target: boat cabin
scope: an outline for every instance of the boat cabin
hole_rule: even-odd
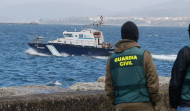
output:
[[[64,31],[63,34],[64,37],[63,38],[59,38],[55,40],[51,41],[48,42],[51,43],[59,43],[68,44],[75,45],[86,46],[101,47],[102,49],[103,45],[107,45],[104,42],[104,38],[102,32],[98,30],[92,29],[85,29],[79,32],[70,32]]]

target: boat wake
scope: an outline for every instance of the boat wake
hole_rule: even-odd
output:
[[[156,55],[152,54],[153,59],[161,60],[166,61],[175,61],[175,60],[177,56],[178,55]]]
[[[65,53],[61,53],[62,58],[63,57],[66,57],[71,56],[69,54]]]
[[[43,56],[52,56],[50,55],[49,55],[37,52],[37,51],[31,48],[28,49],[24,52],[30,55]],[[68,57],[70,55],[66,53],[61,53],[60,56],[63,57]]]
[[[28,49],[24,52],[30,55],[45,56],[49,56],[49,55],[41,53],[39,53],[33,49],[31,48]]]
[[[175,61],[175,60],[177,56],[178,55],[156,55],[152,54],[153,59],[167,61]],[[51,56],[46,54],[40,53],[38,52],[31,48],[30,48],[25,51],[27,54],[41,56]],[[108,58],[108,56],[92,56],[93,58],[98,59],[102,59],[107,60]],[[61,53],[61,57],[66,57],[71,56],[69,54],[65,53]],[[74,56],[73,54],[72,56]]]
[[[165,61],[175,61],[176,57],[178,56],[176,55],[156,55],[152,54],[153,59]],[[103,59],[107,60],[108,58],[108,56],[93,56],[93,58],[99,59]]]
[[[107,61],[108,57],[109,56],[92,56],[93,58],[100,59],[106,59]]]

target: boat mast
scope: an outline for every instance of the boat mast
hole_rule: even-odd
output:
[[[98,26],[103,27],[101,26],[105,23],[103,21],[104,19],[102,15],[99,17],[98,15],[98,19],[100,20],[95,19],[95,21],[94,19],[95,23],[94,21],[92,25],[94,26]]]

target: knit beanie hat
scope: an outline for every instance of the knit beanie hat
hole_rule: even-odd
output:
[[[121,33],[122,39],[129,39],[137,42],[138,40],[139,34],[138,29],[136,25],[137,24],[132,23],[134,22],[129,21],[125,23],[124,23],[122,27],[121,28]]]

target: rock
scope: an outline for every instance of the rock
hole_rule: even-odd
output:
[[[76,91],[72,92],[66,92],[56,93],[36,94],[26,95],[6,97],[0,97],[0,111],[113,111],[115,110],[108,99],[107,99],[105,95],[105,91]]]
[[[14,87],[4,88],[0,88],[0,110],[3,111],[56,111],[89,111],[114,111],[115,109],[108,98],[106,97],[104,89],[105,87],[105,77],[103,76],[98,79],[98,82],[81,83],[77,83],[71,86],[70,89],[66,88],[63,88],[52,86],[37,85],[33,86]],[[160,85],[160,98],[156,106],[155,107],[156,111],[169,111],[169,101],[168,90],[170,77],[159,77]],[[89,90],[93,90],[94,91],[89,91]]]
[[[93,82],[83,83],[77,83],[69,87],[70,89],[78,91],[82,91],[93,90],[104,90],[105,88],[105,76],[102,76],[98,78],[97,82]]]
[[[159,84],[160,86],[165,84],[169,84],[169,82],[171,77],[163,77],[159,76]]]
[[[105,80],[105,76],[102,76],[98,78],[97,82],[103,82],[104,84]]]
[[[95,90],[104,90],[105,88],[105,76],[102,76],[98,78],[97,82],[93,82],[83,83],[77,83],[71,86],[70,85],[70,89],[77,90],[75,91],[80,91]],[[169,84],[170,78],[171,77],[159,77],[159,85],[161,86],[165,84]]]
[[[9,96],[17,96],[21,95],[34,94],[47,93],[62,92],[66,92],[73,91],[73,90],[66,88],[64,88],[53,86],[37,85],[27,85],[29,86],[17,87],[6,87],[0,88],[0,97]]]
[[[97,91],[75,91],[67,92],[51,93],[33,94],[12,96],[0,97],[0,110],[3,111],[115,111],[115,109],[108,98],[106,97],[105,92],[106,91],[101,91],[95,90]],[[155,108],[156,110],[157,111],[169,111],[169,106],[168,89],[168,85],[164,84],[163,86],[160,86],[160,98]]]
[[[169,85],[170,77],[159,77],[159,84],[160,88],[159,97],[160,98],[156,106],[155,107],[156,111],[169,111],[170,108],[169,101],[168,89]],[[98,80],[98,82],[81,83],[77,83],[70,87],[71,89],[79,91],[95,90],[104,90],[105,88],[105,76],[101,76]]]
[[[160,85],[159,90],[160,88],[159,95],[159,101],[157,103],[155,107],[156,111],[170,111],[169,95],[168,91],[169,85],[170,84],[165,83],[167,84],[164,84]]]
[[[105,83],[101,82],[89,82],[87,83],[77,83],[69,87],[69,88],[77,91],[81,91],[94,90],[104,90],[105,88]]]

